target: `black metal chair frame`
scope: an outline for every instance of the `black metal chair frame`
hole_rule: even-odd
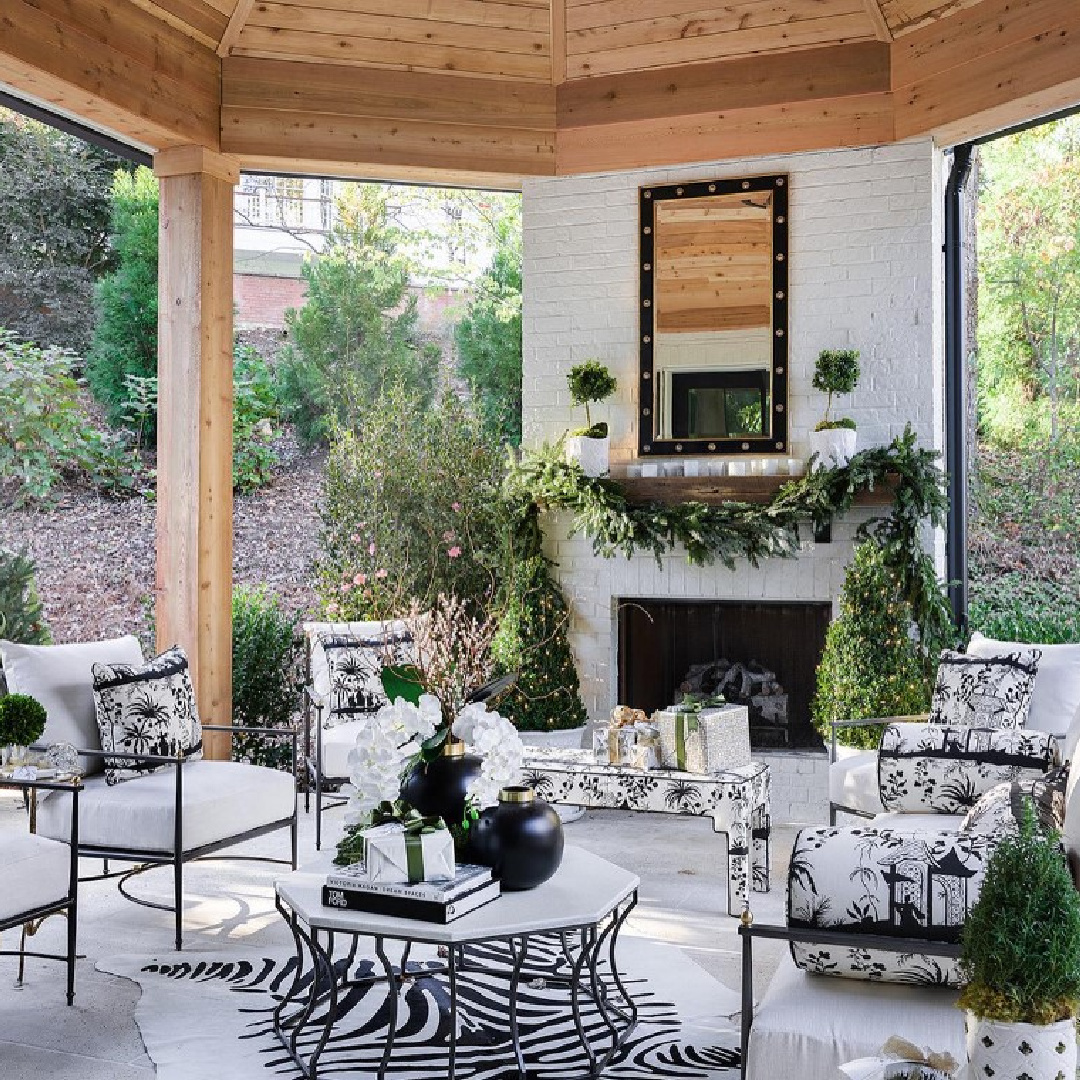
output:
[[[197,848],[185,850],[183,844],[183,756],[176,757],[112,751],[82,750],[79,754],[84,757],[139,762],[161,766],[171,765],[174,770],[174,834],[172,851],[150,851],[133,846],[108,846],[79,843],[78,852],[80,856],[103,859],[105,865],[103,873],[81,878],[85,882],[118,878],[118,890],[126,899],[145,907],[175,912],[175,950],[182,951],[183,897],[183,868],[186,863],[212,858],[219,851],[288,827],[291,833],[291,853],[289,859],[239,855],[219,856],[234,861],[256,861],[297,867],[298,835],[298,814],[295,795],[292,814],[287,817]],[[124,887],[131,878],[156,867],[166,865],[173,866],[173,904],[163,904],[134,896]],[[201,730],[290,738],[292,746],[292,773],[295,787],[297,781],[298,731],[294,728],[270,728],[203,724]],[[133,869],[120,872],[109,871],[109,860],[138,863]]]
[[[79,794],[82,783],[77,779],[69,781],[27,780],[3,779],[0,786],[21,789],[26,796],[34,789],[65,791],[72,795],[72,809],[69,839],[70,855],[68,894],[57,901],[22,912],[9,918],[0,920],[0,932],[18,928],[22,931],[19,950],[0,950],[0,956],[19,956],[19,983],[22,981],[25,957],[65,962],[67,967],[67,1006],[73,1005],[75,990],[75,964],[77,957],[78,863]],[[65,914],[67,918],[67,954],[45,953],[25,948],[27,924],[44,919],[54,914]]]
[[[904,953],[918,953],[955,959],[960,956],[961,944],[876,934],[866,934],[835,930],[815,930],[763,924],[743,924],[738,928],[742,941],[741,964],[742,989],[741,996],[741,1056],[740,1077],[745,1080],[750,1039],[754,1016],[753,959],[752,944],[754,937],[812,944],[863,948]]]

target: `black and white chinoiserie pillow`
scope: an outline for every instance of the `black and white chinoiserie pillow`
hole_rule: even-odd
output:
[[[967,813],[960,825],[959,831],[964,834],[978,834],[999,836],[1018,831],[1025,801],[1030,800],[1033,805],[1037,819],[1042,828],[1060,833],[1064,826],[1066,789],[1069,775],[1069,765],[1063,765],[1050,770],[1041,778],[1001,783],[987,791]]]
[[[378,710],[388,702],[382,682],[382,672],[385,664],[412,663],[412,635],[392,632],[380,637],[365,639],[347,635],[324,634],[319,636],[318,643],[325,657],[326,669],[325,693],[329,703],[327,720],[331,725],[340,724]]]
[[[987,728],[1017,728],[1025,726],[1033,687],[1041,654],[1038,650],[990,657],[977,657],[945,649],[941,654],[930,707],[929,723]]]
[[[202,757],[202,733],[187,657],[180,647],[174,646],[139,667],[95,663],[92,668],[95,710],[104,753],[112,751],[197,759]],[[105,757],[106,781],[111,785],[154,771],[163,765]]]

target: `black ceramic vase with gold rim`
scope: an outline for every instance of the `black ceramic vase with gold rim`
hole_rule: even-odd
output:
[[[500,791],[499,803],[482,811],[470,830],[468,857],[491,868],[506,891],[531,889],[549,879],[557,870],[563,855],[564,841],[562,824],[557,813],[528,787],[507,787]]]
[[[470,785],[479,774],[483,760],[477,755],[466,753],[464,743],[457,740],[448,740],[441,755],[428,763],[420,763],[413,768],[401,787],[401,798],[424,816],[440,816],[451,829],[461,824],[464,818],[467,792]]]

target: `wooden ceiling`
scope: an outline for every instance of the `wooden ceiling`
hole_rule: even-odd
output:
[[[1080,101],[1080,4],[1073,0],[467,0],[5,0],[0,15],[0,85],[152,149],[192,142],[235,156],[248,168],[513,184],[521,175],[584,172],[779,152],[884,143],[922,133],[953,141]]]

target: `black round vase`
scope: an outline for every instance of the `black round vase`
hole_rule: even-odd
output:
[[[484,810],[470,829],[468,856],[480,864],[490,866],[504,889],[510,891],[531,889],[546,881],[555,873],[563,857],[564,839],[561,820],[556,812],[545,802],[536,798],[531,788],[523,787],[502,788],[499,804]]]
[[[480,771],[483,762],[479,756],[465,753],[463,742],[447,742],[443,754],[429,763],[421,763],[414,767],[401,787],[401,798],[424,816],[441,816],[449,828],[461,824],[464,818],[467,790]]]

